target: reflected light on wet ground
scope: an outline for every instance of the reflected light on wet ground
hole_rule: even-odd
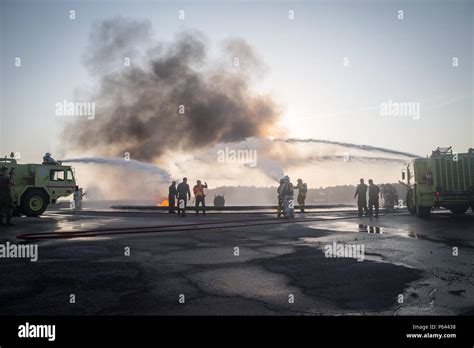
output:
[[[120,226],[124,223],[118,218],[94,219],[95,218],[77,219],[74,215],[56,214],[49,214],[49,216],[54,218],[55,224],[54,228],[54,232],[61,233],[73,233],[79,231],[100,229],[103,228],[109,228],[112,226]],[[78,237],[73,239],[86,241],[91,240],[101,240],[110,239],[110,237],[99,237]]]
[[[362,224],[360,224],[358,225],[359,229],[359,232],[371,233],[376,234],[381,234],[383,233],[382,228],[378,226],[374,226]]]
[[[424,236],[420,234],[410,230],[397,227],[390,227],[377,225],[378,221],[368,221],[363,223],[351,221],[329,221],[315,224],[309,225],[310,228],[321,230],[327,229],[332,231],[341,232],[365,233],[372,234],[387,235],[396,236],[400,236],[417,239],[424,239]]]

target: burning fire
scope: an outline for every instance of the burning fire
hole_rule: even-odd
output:
[[[157,199],[157,206],[161,206],[161,207],[165,206],[169,206],[169,200],[166,198],[162,199],[161,202],[162,203],[158,203],[160,202],[158,198]]]

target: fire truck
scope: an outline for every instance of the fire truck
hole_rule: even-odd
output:
[[[433,208],[438,208],[442,207],[450,210],[454,215],[464,214],[469,208],[474,209],[474,149],[469,149],[467,153],[454,153],[451,147],[442,148],[438,147],[429,157],[414,159],[402,173],[402,179],[401,183],[407,187],[406,205],[410,213],[415,214],[420,217],[429,217]]]
[[[9,157],[0,158],[0,167],[6,167],[12,180],[12,187],[14,210],[15,215],[24,214],[28,216],[39,216],[46,210],[49,204],[55,204],[60,197],[66,197],[70,195],[75,191],[76,185],[73,169],[69,166],[63,166],[60,161],[52,163],[32,164],[19,164],[13,154]]]

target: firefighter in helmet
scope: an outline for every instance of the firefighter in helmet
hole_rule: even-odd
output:
[[[299,190],[298,191],[297,201],[300,208],[301,213],[304,213],[305,211],[305,202],[307,191],[307,184],[305,183],[303,183],[302,179],[298,179],[297,182],[297,184],[295,188]]]

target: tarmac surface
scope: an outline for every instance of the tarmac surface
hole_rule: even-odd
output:
[[[294,221],[278,219],[272,214],[219,213],[181,218],[167,213],[105,210],[73,212],[68,210],[47,211],[41,218],[16,218],[14,227],[0,227],[0,244],[12,243],[38,246],[38,260],[34,262],[24,258],[0,258],[0,312],[4,315],[403,315],[474,315],[474,214],[470,212],[462,216],[453,216],[448,212],[437,212],[429,219],[420,219],[401,211],[383,215],[378,218],[357,218],[354,210],[329,211],[296,215]],[[215,222],[213,229],[198,229],[192,226],[183,231],[113,234],[66,239],[22,240],[16,236],[26,233],[54,232],[60,234],[95,229],[129,228],[200,223]],[[354,245],[364,252],[357,257],[342,253],[336,257],[327,257],[328,247]],[[231,227],[218,224],[236,220],[241,225],[252,219],[286,223]]]

